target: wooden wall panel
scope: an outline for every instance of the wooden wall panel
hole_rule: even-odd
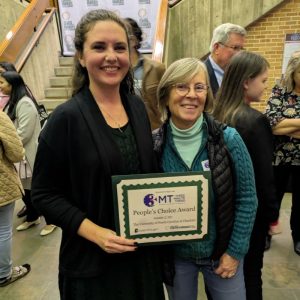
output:
[[[20,53],[24,50],[26,45],[31,37],[36,27],[39,23],[46,8],[49,7],[49,0],[33,0],[22,14],[17,21],[9,31],[10,35],[5,37],[0,44],[0,57],[1,61],[9,61],[15,63]]]
[[[21,74],[24,80],[29,86],[37,100],[40,100],[45,98],[44,92],[46,87],[49,87],[49,78],[54,75],[54,68],[59,65],[60,47],[57,25],[56,21],[54,16],[51,21],[48,25],[37,45],[33,51],[21,72]]]
[[[1,23],[0,30],[0,44],[3,39],[4,39],[6,35],[13,26],[24,11],[27,7],[20,2],[9,0],[0,0],[0,25]]]
[[[245,27],[252,23],[276,6],[285,1],[283,0],[195,0],[182,0],[174,6],[169,9],[167,22],[168,26],[165,44],[164,62],[168,65],[177,59],[190,56],[199,57],[206,55],[209,51],[209,47],[213,29],[220,24],[228,22],[235,23]]]

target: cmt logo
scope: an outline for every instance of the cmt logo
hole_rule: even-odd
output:
[[[153,194],[147,194],[144,198],[144,204],[149,207],[153,207],[155,204],[155,203],[157,200]]]
[[[157,198],[152,194],[147,194],[144,198],[144,204],[148,207],[153,207],[156,203],[160,204],[164,204],[171,203],[173,195],[169,195],[159,196]]]

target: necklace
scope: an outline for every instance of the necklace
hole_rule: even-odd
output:
[[[110,114],[105,110],[103,108],[99,103],[99,106],[102,112],[104,112],[115,124],[116,126],[117,124],[117,128],[122,134],[123,132],[123,130],[121,128],[121,124]]]

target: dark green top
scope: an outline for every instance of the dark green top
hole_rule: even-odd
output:
[[[103,299],[109,299],[113,300],[117,299],[132,300],[165,300],[161,284],[161,279],[159,275],[161,272],[160,262],[152,255],[158,251],[158,247],[150,246],[146,246],[144,247],[140,247],[133,253],[114,254],[115,260],[111,263],[115,266],[111,266],[112,272],[107,271],[104,278],[105,284],[103,284],[104,290],[102,293]],[[125,174],[134,174],[141,173],[140,164],[135,137],[130,123],[121,128],[112,128],[114,142],[117,144],[120,151],[124,167]],[[119,298],[112,298],[111,294],[118,295]],[[115,270],[118,269],[117,276]],[[114,293],[109,292],[114,289]],[[140,294],[142,290],[144,294]]]
[[[117,144],[121,154],[122,159],[124,164],[124,168],[125,174],[134,174],[141,173],[140,168],[140,162],[138,158],[138,153],[135,139],[134,134],[132,130],[132,128],[129,123],[127,124],[121,128],[112,128],[113,138],[116,144]]]

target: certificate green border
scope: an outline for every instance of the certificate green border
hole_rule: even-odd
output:
[[[202,182],[194,181],[182,182],[182,179],[180,182],[168,183],[168,182],[157,184],[158,183],[142,184],[131,184],[122,186],[123,203],[122,212],[125,223],[125,237],[131,239],[145,239],[145,243],[149,244],[166,243],[172,243],[172,241],[154,242],[147,242],[147,238],[156,237],[185,236],[185,239],[181,241],[188,241],[187,237],[196,234],[202,233],[201,229],[202,219],[202,190],[203,192]],[[183,186],[196,186],[197,188],[198,201],[197,220],[197,228],[189,231],[176,231],[168,233],[140,234],[131,235],[129,229],[128,196],[128,191],[142,189],[172,187],[180,187]],[[198,175],[202,175],[208,182],[208,193],[210,190],[209,186],[211,179],[211,175],[209,171],[201,171],[203,172],[165,173],[144,174],[122,175],[112,176],[113,196],[116,231],[119,236],[121,231],[120,232],[119,213],[120,215],[117,193],[117,185],[123,180],[145,179],[150,178],[161,178],[163,182],[163,177],[186,177]],[[179,240],[175,241],[179,243]]]

